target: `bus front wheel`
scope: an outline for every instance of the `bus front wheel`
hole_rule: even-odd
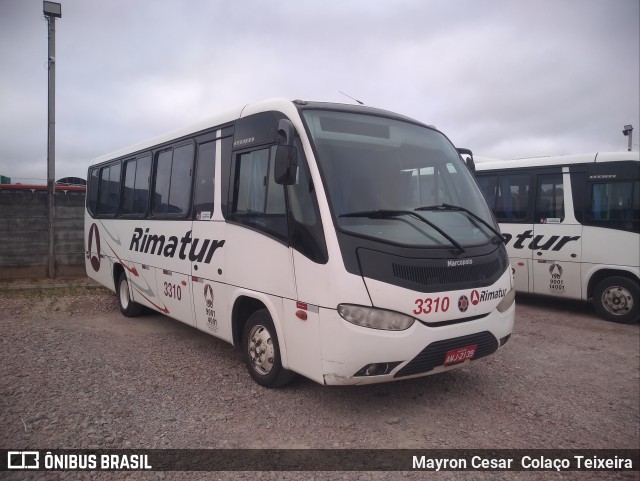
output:
[[[603,279],[595,287],[593,300],[595,308],[602,317],[610,321],[627,324],[633,323],[637,321],[639,316],[640,300],[640,288],[638,283],[628,278],[615,276]]]
[[[117,295],[120,309],[123,315],[127,317],[136,317],[142,314],[143,310],[143,306],[133,301],[130,296],[130,292],[128,283],[125,272],[121,272],[118,280]]]
[[[264,308],[253,313],[248,319],[243,332],[243,354],[247,368],[252,378],[260,385],[270,388],[282,387],[293,380],[296,374],[283,368],[281,362],[277,335],[269,312]]]

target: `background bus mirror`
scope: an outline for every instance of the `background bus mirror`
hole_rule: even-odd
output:
[[[470,149],[462,148],[457,148],[458,153],[462,156],[462,155],[466,155],[469,157],[463,158],[463,159],[471,173],[475,174],[476,170],[472,152]]]
[[[295,184],[297,176],[297,151],[296,147],[287,145],[278,145],[276,150],[274,172],[275,183],[282,185],[291,185]]]
[[[295,132],[295,128],[292,122],[288,119],[280,119],[278,123],[278,134],[283,137],[279,143],[283,145],[292,145],[294,141]]]

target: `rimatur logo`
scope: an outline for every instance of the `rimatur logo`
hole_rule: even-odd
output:
[[[213,308],[214,295],[213,292],[212,288],[210,284],[206,284],[204,287],[204,296],[206,303],[207,308]]]
[[[150,228],[144,229],[136,226],[133,232],[130,245],[129,250],[137,252],[173,258],[177,255],[179,259],[183,260],[188,259],[193,262],[203,262],[209,264],[216,250],[223,247],[226,242],[223,240],[214,240],[208,239],[192,238],[192,231],[189,229],[183,237],[175,236],[166,236],[163,234],[156,234],[149,232]]]
[[[100,236],[98,228],[96,223],[93,223],[89,231],[88,240],[88,244],[86,254],[87,259],[89,259],[92,267],[94,271],[98,272],[100,268]],[[91,256],[94,238],[96,243],[96,251],[97,255]]]
[[[34,469],[39,469],[39,451],[8,451],[7,467],[11,470]]]
[[[474,306],[478,304],[480,300],[480,298],[479,294],[477,290],[473,290],[470,297],[471,303]]]
[[[549,268],[549,272],[552,276],[555,274],[559,275],[557,276],[562,276],[563,272],[563,269],[561,265],[554,263]]]
[[[208,328],[214,331],[218,330],[216,315],[214,308],[214,295],[212,287],[209,283],[204,286],[204,297],[206,305],[205,310],[207,318],[207,324]]]

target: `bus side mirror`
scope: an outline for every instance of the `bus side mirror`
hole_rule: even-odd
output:
[[[462,156],[463,155],[467,155],[469,156],[465,159],[464,159],[467,166],[467,167],[472,174],[475,174],[476,170],[472,152],[470,149],[462,148],[457,148],[458,153]]]
[[[276,183],[282,185],[293,185],[296,183],[297,173],[297,151],[296,147],[287,145],[278,145],[276,149],[274,172],[274,178]]]
[[[298,162],[297,164],[297,148],[293,146],[295,134],[295,129],[293,123],[288,119],[280,119],[278,126],[278,133],[281,139],[276,149],[274,172],[275,183],[282,185],[293,185],[296,183]]]

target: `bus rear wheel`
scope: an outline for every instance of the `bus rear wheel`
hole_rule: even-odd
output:
[[[637,282],[627,278],[617,276],[606,278],[599,282],[595,287],[593,300],[596,311],[607,320],[619,323],[630,324],[638,321],[640,304],[640,288]]]
[[[244,328],[242,348],[246,366],[252,378],[262,386],[270,388],[282,387],[291,382],[296,374],[283,368],[281,363],[279,345],[274,325],[269,312],[264,308],[253,313],[248,319]]]
[[[118,280],[117,291],[117,295],[120,309],[123,315],[127,317],[136,317],[141,315],[143,311],[143,306],[131,300],[129,287],[125,272],[121,272]]]

